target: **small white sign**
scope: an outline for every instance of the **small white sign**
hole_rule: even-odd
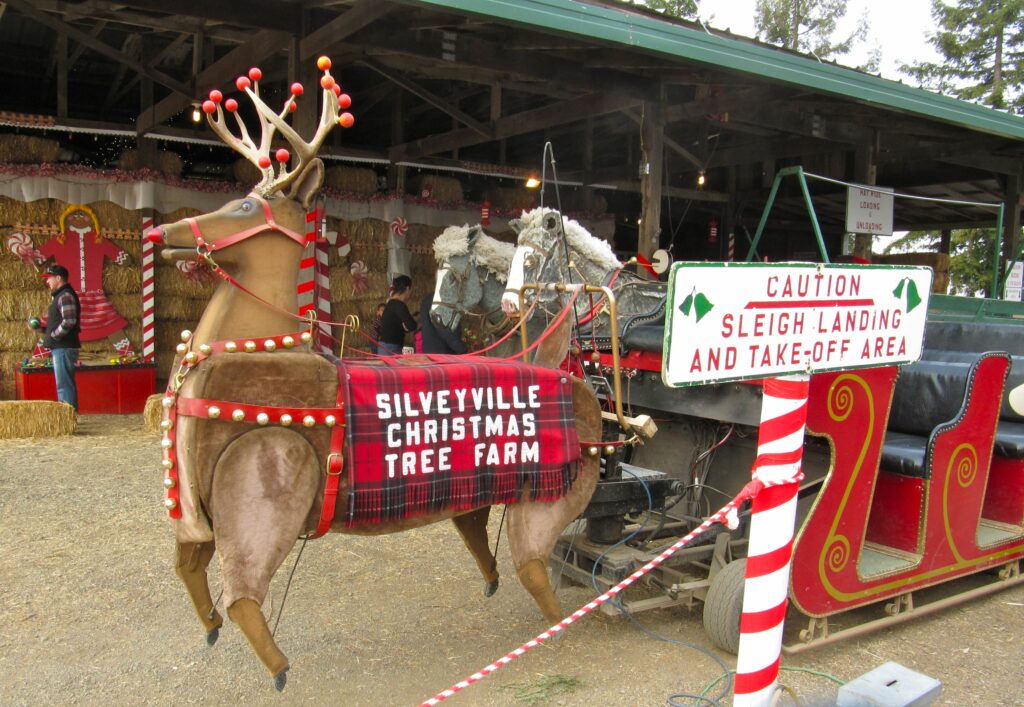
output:
[[[1003,296],[1003,300],[1021,301],[1021,291],[1024,286],[1024,262],[1016,261],[1012,267],[1007,278]]]
[[[662,372],[663,382],[669,386],[684,386],[812,372],[852,369],[913,362],[920,358],[933,271],[925,267],[865,265],[825,265],[810,263],[706,263],[678,262],[670,270]]]
[[[893,189],[884,187],[850,186],[848,190],[846,216],[846,231],[853,233],[880,235],[893,235],[893,211],[894,205]]]

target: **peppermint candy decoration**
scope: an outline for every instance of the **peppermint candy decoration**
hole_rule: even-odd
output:
[[[403,217],[396,217],[390,224],[390,229],[395,236],[404,237],[408,230],[408,222]]]
[[[362,260],[355,260],[350,267],[350,272],[352,276],[353,284],[353,295],[365,293],[369,287],[369,279],[368,277],[369,269]]]
[[[14,233],[7,239],[7,244],[12,253],[24,263],[30,265],[34,265],[43,261],[43,257],[35,248],[30,237],[22,233]]]
[[[208,270],[195,261],[177,261],[175,265],[183,275],[187,279],[198,284],[204,284],[209,281],[210,275]]]

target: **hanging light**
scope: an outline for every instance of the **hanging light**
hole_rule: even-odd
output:
[[[540,180],[533,176],[527,178],[525,183],[525,187],[530,189],[534,189],[540,187]]]
[[[198,102],[192,102],[192,112],[191,117],[193,123],[198,123],[201,121],[202,115],[200,110],[200,106]]]
[[[703,187],[706,182],[706,176],[704,170],[700,170],[698,173],[697,182],[697,187]]]

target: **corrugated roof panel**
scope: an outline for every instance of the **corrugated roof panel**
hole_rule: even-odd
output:
[[[635,48],[795,85],[869,104],[882,106],[1009,138],[1024,139],[1024,118],[861,72],[747,41],[727,38],[623,10],[572,0],[416,0],[408,4],[426,5],[491,17],[522,25]]]

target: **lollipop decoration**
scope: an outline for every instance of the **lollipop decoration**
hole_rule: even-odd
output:
[[[365,263],[361,260],[355,260],[350,267],[350,272],[352,276],[353,286],[353,295],[362,294],[368,290],[369,286],[369,280],[368,276],[369,270]]]
[[[44,261],[44,256],[36,250],[31,239],[28,235],[19,232],[11,235],[7,240],[7,244],[12,253],[21,260],[24,264],[35,267]]]
[[[408,222],[403,217],[396,217],[390,224],[390,228],[393,234],[398,237],[403,237],[407,234],[408,228]]]
[[[322,143],[335,124],[348,128],[355,123],[351,113],[341,111],[351,105],[351,98],[343,92],[330,73],[331,59],[322,55],[316,64],[323,74],[320,80],[323,97],[323,106],[318,129],[310,142],[305,142],[286,121],[286,116],[297,109],[297,99],[305,93],[302,84],[294,83],[290,86],[289,95],[279,113],[273,110],[260,97],[259,84],[263,72],[257,67],[251,68],[246,76],[237,77],[235,87],[249,96],[259,115],[261,131],[258,143],[249,133],[238,112],[238,102],[234,99],[225,99],[221,91],[214,89],[203,103],[202,108],[212,129],[227,144],[244,156],[261,170],[263,176],[253,193],[266,197],[295,182],[313,162]],[[271,160],[271,142],[278,131],[287,141],[295,154],[284,148],[276,149]],[[235,136],[227,126],[225,111],[234,115],[240,136]],[[272,161],[278,162],[276,173]]]

